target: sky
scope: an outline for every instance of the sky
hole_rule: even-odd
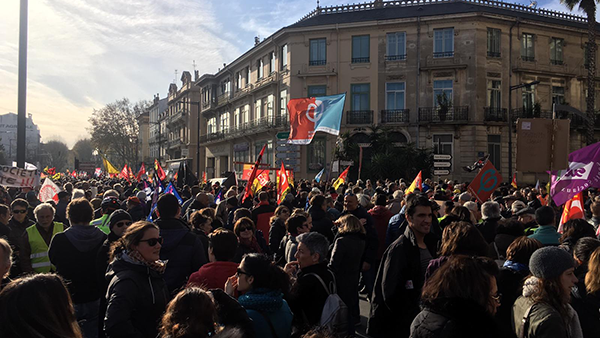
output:
[[[255,36],[265,38],[281,28],[295,22],[316,7],[316,0],[227,0],[223,1],[205,0],[29,0],[27,109],[40,129],[43,141],[60,140],[72,147],[77,140],[89,137],[89,118],[94,110],[122,98],[128,98],[132,101],[151,100],[155,94],[165,97],[177,71],[177,84],[183,70],[193,71],[193,62],[200,74],[215,73],[222,64],[231,62],[253,46]],[[19,22],[19,0],[0,0],[0,114],[17,111]],[[565,11],[569,11],[557,0],[538,0],[538,7]],[[321,0],[321,6],[349,3],[342,0]]]

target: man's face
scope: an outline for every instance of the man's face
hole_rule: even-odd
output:
[[[198,196],[197,200],[200,204],[204,206],[208,206],[209,202],[209,200],[208,195],[204,194],[199,196]]]
[[[358,200],[356,196],[357,195],[348,195],[344,197],[344,206],[347,211],[353,211],[357,209],[358,205]]]
[[[36,219],[38,223],[42,228],[47,229],[49,228],[53,221],[54,216],[54,212],[50,209],[48,208],[44,208],[37,212]]]
[[[412,230],[422,235],[427,235],[430,231],[432,220],[432,208],[428,206],[417,206],[413,215],[407,215],[407,220]]]
[[[11,216],[9,211],[7,209],[7,211],[4,215],[0,214],[0,223],[5,224],[5,225],[9,223],[8,222]]]
[[[534,221],[534,216],[531,214],[524,214],[520,216],[519,215],[518,220],[521,222],[525,224],[527,224],[533,221]]]
[[[12,210],[13,217],[14,217],[16,221],[21,222],[23,222],[27,216],[27,208],[23,206],[14,206],[14,208]]]

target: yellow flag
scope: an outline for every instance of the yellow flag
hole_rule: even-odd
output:
[[[414,190],[418,189],[420,191],[422,188],[422,172],[420,171],[409,187],[406,189],[405,194],[413,193],[415,191]]]
[[[115,168],[103,155],[102,157],[103,163],[106,170],[108,174],[118,174],[121,172]]]

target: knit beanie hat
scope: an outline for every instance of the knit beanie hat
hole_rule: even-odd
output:
[[[529,267],[532,274],[536,277],[544,279],[548,279],[560,276],[565,271],[574,267],[574,259],[566,250],[556,247],[546,247],[536,250],[531,257],[529,263]]]
[[[127,220],[132,221],[132,218],[130,214],[126,211],[122,209],[118,209],[113,212],[109,218],[109,229],[111,229],[112,231],[113,226],[120,221]]]

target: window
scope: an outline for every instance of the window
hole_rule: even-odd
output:
[[[307,147],[307,172],[317,172],[325,167],[326,159],[326,139],[321,137],[315,137],[312,141]]]
[[[216,117],[212,117],[208,119],[207,130],[207,134],[211,134],[216,133]]]
[[[550,44],[550,58],[551,64],[556,65],[562,65],[563,63],[563,48],[564,40],[562,39],[556,38],[552,38]]]
[[[438,81],[434,81],[433,87],[434,91],[434,98],[433,104],[435,108],[439,105],[438,100],[439,97],[445,94],[448,100],[451,102],[453,101],[453,81],[451,80],[436,80]]]
[[[487,98],[487,106],[493,109],[500,109],[501,107],[501,81],[499,80],[488,80],[487,93],[488,93]]]
[[[366,63],[370,62],[370,55],[369,51],[370,47],[370,35],[363,35],[361,36],[352,36],[352,63]]]
[[[255,103],[255,112],[254,119],[256,120],[260,118],[261,116],[262,101],[259,98]]]
[[[255,144],[255,156],[257,157],[265,144],[266,142],[267,146],[263,155],[261,163],[265,163],[271,165],[272,167],[273,163],[272,155],[273,151],[273,144],[272,140],[267,140],[269,141],[256,141]]]
[[[527,86],[522,89],[522,93],[523,109],[527,114],[527,116],[533,116],[533,112],[535,101],[534,86]]]
[[[489,159],[496,169],[500,171],[501,165],[501,135],[488,135],[488,149]]]
[[[287,116],[287,101],[288,103],[287,96],[287,90],[282,90],[280,93],[280,116]]]
[[[269,69],[269,75],[270,75],[275,72],[275,53],[273,52],[271,52],[269,56],[270,60]]]
[[[309,66],[316,66],[325,65],[327,61],[326,60],[326,40],[327,39],[323,38],[318,39],[309,39]]]
[[[362,111],[370,109],[370,84],[351,84],[351,111]]]
[[[228,132],[229,128],[229,118],[230,114],[229,112],[225,112],[221,114],[220,118],[221,128],[221,132],[224,133]]]
[[[237,130],[241,125],[242,123],[241,119],[240,108],[236,108],[234,112],[234,125]]]
[[[237,89],[241,89],[242,87],[242,74],[243,73],[239,72],[237,74]]]
[[[249,122],[250,106],[251,105],[247,104],[243,107],[245,108],[242,110],[241,118],[242,123],[247,123]]]
[[[398,82],[396,83],[386,83],[386,100],[385,104],[386,110],[397,110],[405,108],[405,82]]]
[[[433,134],[433,148],[434,154],[440,154],[453,155],[453,134]]]
[[[245,86],[248,87],[250,83],[250,73],[251,71],[249,65],[247,68],[246,66],[245,73]]]
[[[501,37],[501,31],[500,29],[488,28],[487,31],[487,56],[490,57],[501,57],[500,45]]]
[[[326,94],[326,85],[316,85],[312,86],[308,86],[308,91],[307,96],[310,97],[325,96]]]
[[[257,62],[257,80],[262,79],[264,75],[264,65],[263,60],[261,57]]]
[[[454,40],[453,42],[454,34],[454,28],[445,28],[443,29],[434,29],[434,52],[433,54],[434,58],[453,57],[454,55]]]
[[[281,47],[280,58],[280,69],[283,70],[287,68],[287,64],[288,60],[287,61],[288,55],[288,46],[289,45],[285,44]]]
[[[387,61],[406,60],[406,32],[395,32],[393,33],[387,33],[387,53],[385,58]]]
[[[522,42],[521,57],[523,61],[528,61],[532,62],[535,61],[535,56],[534,43],[535,37],[533,34],[523,33],[522,36]]]
[[[266,112],[269,119],[269,121],[273,121],[274,113],[274,97],[271,93],[271,95],[268,95],[267,100]]]
[[[247,162],[249,158],[249,150],[248,145],[247,143],[244,143],[240,144],[235,144],[234,147],[234,162],[239,162],[234,164],[234,167],[236,172],[241,174],[243,171],[243,163]]]
[[[565,88],[563,87],[557,86],[553,86],[552,89],[552,103],[555,104],[564,104],[565,102]]]

